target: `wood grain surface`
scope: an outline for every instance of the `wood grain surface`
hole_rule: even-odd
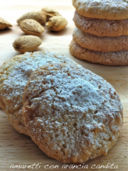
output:
[[[18,37],[23,34],[21,30],[17,27],[16,23],[16,19],[24,13],[33,10],[39,10],[44,7],[51,7],[57,10],[68,19],[68,26],[66,30],[58,34],[49,33],[47,32],[42,36],[43,42],[40,49],[47,49],[55,52],[59,54],[63,54],[71,58],[85,67],[102,76],[113,85],[118,92],[122,101],[124,109],[124,123],[122,128],[120,137],[117,143],[107,156],[100,157],[94,160],[91,160],[86,163],[82,165],[65,165],[58,162],[49,158],[43,154],[33,142],[28,137],[19,134],[9,125],[8,120],[6,114],[0,111],[0,171],[31,170],[39,170],[43,171],[47,170],[51,171],[74,170],[95,170],[104,171],[102,170],[111,171],[109,170],[128,171],[128,67],[112,67],[93,64],[90,64],[86,62],[77,60],[69,55],[69,44],[72,38],[72,33],[75,26],[74,25],[72,20],[74,11],[71,0],[65,0],[63,1],[57,0],[5,0],[0,0],[0,16],[3,17],[13,24],[12,30],[0,32],[0,66],[6,60],[7,60],[18,53],[12,48],[12,42]]]

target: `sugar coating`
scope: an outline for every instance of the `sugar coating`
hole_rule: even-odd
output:
[[[22,96],[24,91],[24,87],[25,87],[30,76],[32,72],[36,70],[37,68],[41,66],[49,63],[60,62],[66,62],[70,61],[70,59],[66,59],[65,57],[61,55],[57,57],[56,55],[49,52],[43,51],[41,52],[27,53],[13,57],[8,61],[3,64],[0,68],[0,107],[8,113],[9,119],[12,125],[20,132],[26,133],[26,131],[24,131],[24,125],[22,117]]]
[[[33,141],[39,146],[41,150],[51,157],[66,163],[81,163],[101,155],[106,155],[108,151],[112,146],[116,142],[119,135],[120,128],[122,121],[122,107],[118,96],[112,86],[100,77],[76,64],[70,64],[58,64],[48,65],[40,68],[32,74],[26,87],[23,98],[24,100],[24,108],[23,106],[25,125]]]
[[[104,19],[113,20],[117,20],[128,19],[128,1],[126,0],[72,0],[73,4],[76,9],[78,13],[86,17]]]

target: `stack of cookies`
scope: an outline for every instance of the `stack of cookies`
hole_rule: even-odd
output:
[[[107,65],[128,65],[128,1],[124,0],[112,0],[114,1],[106,0],[73,0],[73,4],[76,9],[76,11],[74,17],[74,21],[77,28],[74,31],[73,35],[73,39],[70,45],[70,51],[72,55],[79,59],[82,59],[93,63],[97,63]]]

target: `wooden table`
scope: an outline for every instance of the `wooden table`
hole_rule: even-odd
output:
[[[72,33],[75,26],[74,25],[72,20],[74,12],[74,8],[72,6],[71,0],[66,0],[62,1],[58,0],[30,0],[24,1],[12,0],[4,0],[0,5],[0,16],[3,17],[9,21],[14,25],[12,30],[8,31],[0,32],[0,65],[6,60],[17,54],[12,47],[12,43],[19,35],[23,34],[16,24],[16,19],[24,13],[33,10],[38,10],[41,8],[48,6],[56,9],[65,16],[68,20],[69,24],[66,30],[58,34],[45,33],[43,36],[43,41],[41,49],[47,49],[51,51],[55,51],[57,53],[66,55],[72,58],[79,63],[85,67],[100,75],[110,82],[115,88],[118,92],[122,101],[124,109],[124,122],[118,142],[108,155],[104,157],[100,157],[94,160],[88,162],[83,165],[64,165],[60,163],[45,156],[29,138],[23,135],[18,134],[9,124],[6,115],[0,110],[0,170],[3,171],[13,170],[11,171],[20,170],[42,170],[40,171],[51,170],[59,171],[66,170],[101,170],[115,170],[124,171],[128,170],[128,67],[114,67],[104,66],[92,64],[74,59],[69,53],[69,44],[72,38]],[[114,169],[109,169],[112,167]],[[103,167],[107,167],[106,169]]]

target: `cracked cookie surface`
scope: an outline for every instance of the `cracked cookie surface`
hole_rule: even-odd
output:
[[[128,19],[128,1],[126,0],[72,0],[74,6],[79,14],[86,17],[93,18],[101,19],[112,20],[119,20]]]
[[[27,131],[24,125],[24,122],[22,116],[22,105],[23,107],[22,96],[24,91],[24,87],[25,87],[30,76],[32,72],[36,70],[37,68],[41,66],[49,63],[60,62],[66,62],[70,59],[64,58],[64,56],[56,56],[56,55],[46,51],[41,52],[27,53],[13,57],[8,61],[3,64],[0,68],[0,106],[8,115],[9,120],[12,126],[20,133],[27,134]]]
[[[122,123],[122,107],[118,96],[113,87],[107,82],[104,79],[88,70],[85,69],[79,65],[75,64],[65,64],[61,63],[61,64],[46,65],[36,70],[31,76],[25,90],[23,97],[24,101],[23,113],[25,124],[30,136],[32,139],[44,153],[53,158],[65,163],[82,163],[88,160],[96,157],[102,155],[106,155],[109,150],[115,143],[119,135],[120,127]]]

